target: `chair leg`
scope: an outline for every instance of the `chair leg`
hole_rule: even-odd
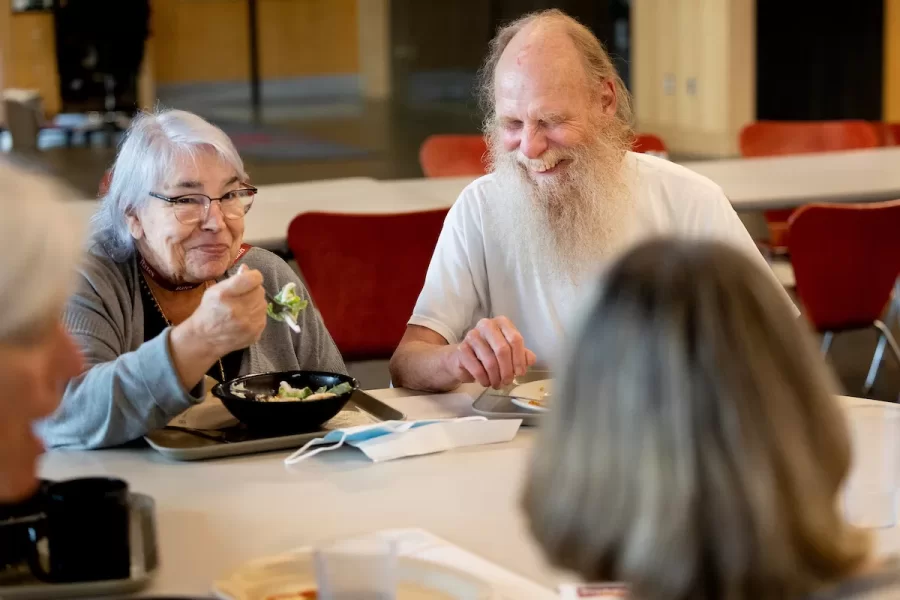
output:
[[[893,323],[896,319],[900,326],[900,278],[898,278],[895,284],[887,315],[884,322],[889,325]]]
[[[863,389],[863,397],[869,397],[875,382],[876,377],[882,361],[885,348],[887,341],[885,336],[879,333],[878,341]]]
[[[869,394],[873,385],[879,367],[883,357],[885,345],[889,345],[896,361],[900,364],[900,347],[887,326],[881,320],[875,320],[872,325],[880,332],[878,343],[869,372],[864,390],[865,395]]]
[[[821,346],[821,351],[823,355],[827,355],[833,340],[834,333],[831,331],[827,331],[823,334]]]

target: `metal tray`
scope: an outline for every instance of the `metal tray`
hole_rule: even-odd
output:
[[[28,571],[13,573],[5,572],[0,580],[0,597],[4,600],[22,600],[56,598],[94,597],[115,594],[129,594],[137,592],[146,587],[155,574],[159,564],[156,534],[154,501],[150,496],[132,493],[129,498],[131,522],[130,529],[131,576],[127,579],[55,584],[47,583],[34,578]]]
[[[149,445],[169,459],[180,461],[189,461],[228,457],[294,448],[298,448],[310,440],[320,437],[332,429],[390,420],[403,420],[405,415],[370,395],[357,389],[344,409],[333,419],[316,431],[281,436],[255,432],[243,425],[225,429],[194,432],[169,428],[153,431],[144,437]]]
[[[525,426],[536,426],[546,417],[546,413],[540,413],[522,408],[512,403],[508,395],[517,385],[512,385],[499,390],[488,388],[474,401],[472,408],[476,414],[493,419],[521,419]],[[526,375],[517,378],[517,383],[522,384],[540,380],[553,378],[551,372],[546,370],[530,370]]]

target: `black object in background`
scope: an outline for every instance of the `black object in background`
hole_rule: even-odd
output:
[[[818,120],[849,119],[882,120],[884,3],[880,0],[851,3],[823,3],[812,0],[785,1],[781,0],[757,0],[757,120]]]
[[[56,51],[64,111],[79,112],[91,110],[102,111],[121,111],[132,113],[137,109],[137,81],[144,54],[144,46],[149,33],[149,21],[150,9],[148,0],[56,0],[55,14]]]

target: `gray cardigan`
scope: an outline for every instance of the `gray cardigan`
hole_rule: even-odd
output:
[[[153,339],[144,341],[144,308],[141,296],[138,266],[134,259],[121,263],[114,262],[98,243],[89,252],[81,269],[76,291],[67,304],[64,314],[64,323],[84,353],[87,370],[67,384],[60,408],[36,428],[46,447],[94,448],[117,445],[139,438],[151,430],[165,426],[174,417],[203,400],[205,391],[201,385],[193,390],[185,390],[177,377],[168,346],[169,327]],[[244,352],[240,374],[302,369],[347,373],[344,362],[316,309],[311,305],[300,315],[301,334],[295,334],[283,323],[269,321],[260,340]],[[254,247],[226,275],[230,275],[241,263],[261,271],[267,291],[274,296],[286,282],[296,282],[298,295],[309,300],[308,291],[293,270],[282,259],[267,251]]]

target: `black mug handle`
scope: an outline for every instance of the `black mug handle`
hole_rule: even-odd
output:
[[[56,580],[50,571],[46,570],[41,559],[41,554],[39,548],[40,543],[42,539],[47,539],[46,536],[42,536],[38,530],[36,525],[31,525],[28,529],[30,543],[31,541],[29,552],[27,559],[29,568],[32,574],[39,580],[49,583],[56,583]]]

